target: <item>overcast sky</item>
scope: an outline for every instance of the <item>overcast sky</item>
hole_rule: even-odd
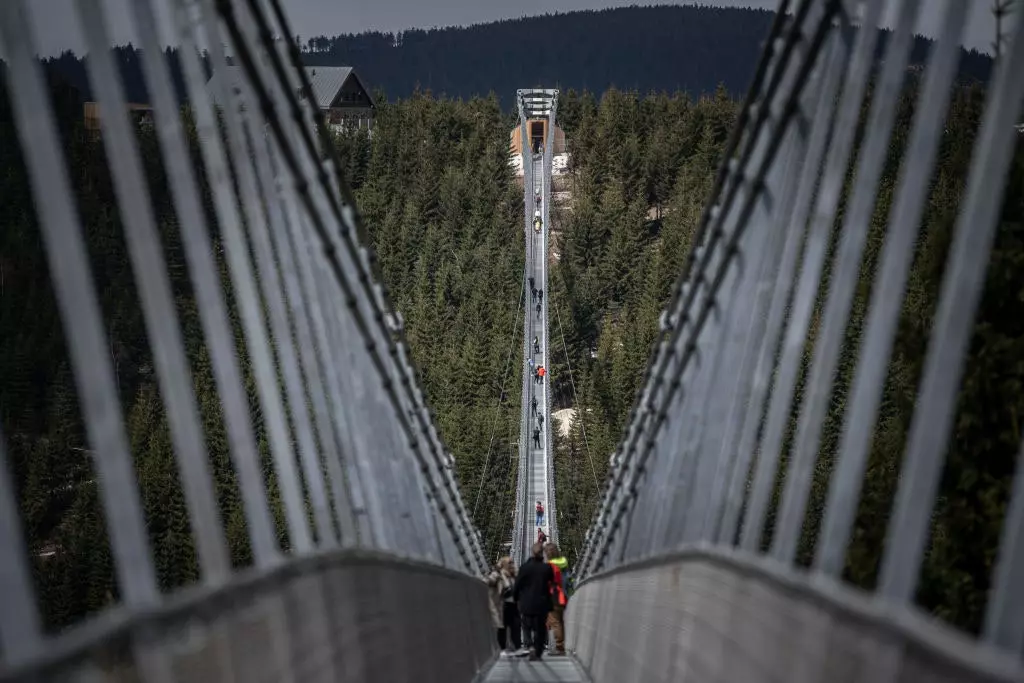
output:
[[[472,24],[546,13],[636,5],[638,0],[455,0],[282,0],[295,32],[304,39],[316,35],[333,35],[371,30],[398,31],[403,29]],[[85,52],[74,21],[75,5],[91,6],[95,0],[28,0],[37,27],[40,52],[46,55],[56,54],[66,48]],[[994,35],[994,21],[989,11],[991,0],[968,0],[971,6],[971,18],[966,28],[965,45],[988,52]],[[133,38],[126,3],[147,0],[101,0],[115,19],[111,30],[116,43],[127,43]],[[945,0],[926,0],[917,31],[929,36],[936,33]],[[656,4],[697,4],[721,6],[775,8],[778,0],[693,0],[686,2],[664,2]],[[892,12],[900,0],[890,0],[888,12]],[[652,0],[641,4],[655,4]]]

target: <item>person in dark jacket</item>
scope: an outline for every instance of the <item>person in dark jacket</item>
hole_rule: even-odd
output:
[[[542,656],[547,638],[546,620],[552,607],[552,592],[554,584],[554,573],[551,565],[544,561],[542,543],[535,543],[532,548],[532,557],[521,567],[513,589],[513,594],[522,615],[524,624],[532,633],[533,641],[533,651],[530,655],[530,660],[539,660]]]

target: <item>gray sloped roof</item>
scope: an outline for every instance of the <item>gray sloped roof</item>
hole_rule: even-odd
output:
[[[310,80],[317,105],[322,109],[330,107],[353,70],[352,67],[344,67],[318,66],[310,67],[306,66],[305,70]]]
[[[322,109],[330,107],[341,89],[350,76],[354,77],[359,85],[366,92],[372,107],[374,104],[372,96],[362,83],[357,74],[355,74],[352,67],[342,66],[306,66],[305,70],[311,84],[314,96],[318,106]],[[226,85],[237,86],[242,76],[241,66],[229,65],[222,71],[215,72],[208,83],[210,91],[215,103],[220,104],[217,100],[217,89],[215,79],[226,79]]]

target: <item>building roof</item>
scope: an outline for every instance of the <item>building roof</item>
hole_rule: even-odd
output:
[[[352,67],[344,66],[306,66],[305,70],[312,86],[313,94],[318,106],[322,109],[329,108],[333,104],[342,88],[349,78],[355,78],[358,85],[366,94],[371,107],[376,107],[372,96]],[[215,78],[222,77],[227,78],[229,84],[236,87],[242,76],[241,66],[233,65],[228,65],[225,71],[226,75],[222,76],[221,71],[215,72],[208,83],[212,86]],[[212,89],[211,93],[216,103],[216,89]]]
[[[315,100],[320,108],[327,108],[332,105],[342,87],[353,71],[352,67],[338,66],[316,66],[304,68],[310,80]]]

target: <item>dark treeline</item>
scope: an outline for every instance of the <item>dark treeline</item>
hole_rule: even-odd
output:
[[[610,87],[646,92],[685,90],[695,95],[713,93],[721,83],[734,98],[742,95],[749,85],[774,13],[763,10],[684,5],[622,8],[551,14],[462,27],[408,30],[398,33],[371,32],[330,36],[298,37],[306,64],[355,66],[371,90],[379,90],[394,98],[407,98],[420,89],[458,99],[496,93],[504,108],[513,106],[516,89],[537,86],[602,92]],[[117,57],[131,102],[148,102],[139,59],[131,45],[117,49]],[[88,98],[90,92],[83,61],[69,52],[46,62]],[[961,52],[961,77],[968,81],[988,79],[991,58],[972,50]],[[918,36],[913,48],[911,64],[923,64],[930,42]],[[185,95],[174,51],[168,51],[180,98]],[[879,44],[879,56],[886,41],[887,31]]]
[[[601,99],[567,93],[558,108],[573,156],[571,211],[561,217],[560,261],[553,271],[552,302],[560,312],[580,405],[574,401],[558,344],[550,376],[561,407],[583,408],[568,439],[559,439],[556,467],[563,544],[572,556],[577,552],[597,500],[593,479],[602,480],[635,396],[656,330],[657,318],[692,241],[736,107],[724,92],[694,104],[685,98],[649,97],[609,90]],[[1024,376],[1024,136],[1017,136],[1017,152],[968,359],[939,497],[931,519],[931,536],[917,597],[919,604],[946,620],[972,631],[979,629],[1019,442],[1024,400],[1019,389]],[[982,87],[956,86],[918,240],[855,529],[846,560],[845,577],[859,587],[871,588],[876,580],[889,516],[936,308],[945,259],[965,182],[984,95]],[[832,462],[835,457],[871,288],[919,86],[917,73],[910,71],[871,228],[859,286],[826,421],[798,561],[806,566],[812,559]],[[808,344],[782,459],[794,431],[812,351]],[[778,483],[763,542],[768,547],[780,490]],[[820,318],[825,288],[820,291],[815,320]]]

